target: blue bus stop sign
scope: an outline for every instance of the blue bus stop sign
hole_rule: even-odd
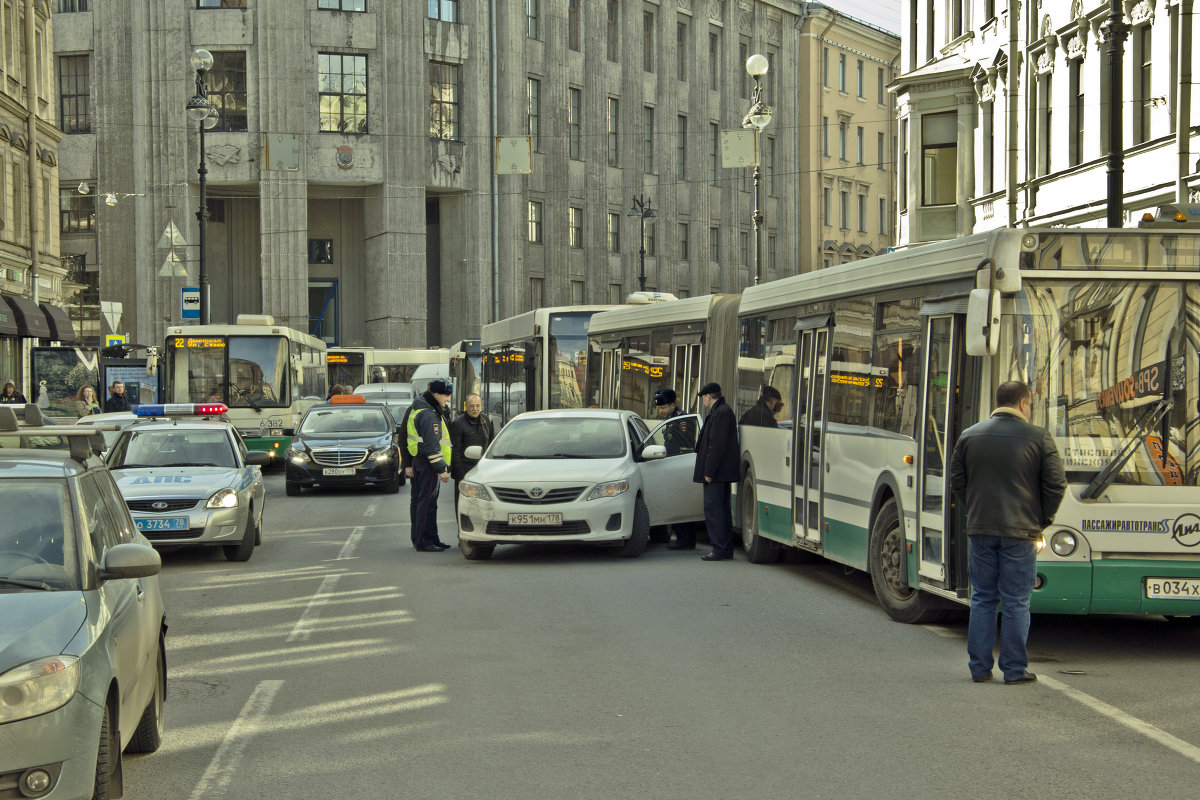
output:
[[[181,310],[181,320],[200,320],[200,291],[198,287],[182,287]]]

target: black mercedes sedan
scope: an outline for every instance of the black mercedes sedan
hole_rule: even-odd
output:
[[[404,482],[399,448],[404,446],[404,435],[385,404],[365,402],[363,397],[355,395],[337,395],[327,404],[312,407],[301,420],[285,458],[286,493],[290,496],[298,496],[304,487],[381,486],[387,493],[396,493]]]

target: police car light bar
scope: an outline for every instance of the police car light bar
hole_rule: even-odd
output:
[[[191,404],[177,403],[170,404],[144,404],[137,406],[134,410],[134,414],[140,417],[181,417],[188,416],[205,417],[218,416],[227,412],[229,407],[220,403]]]

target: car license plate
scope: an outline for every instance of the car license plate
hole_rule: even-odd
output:
[[[1200,599],[1200,579],[1150,578],[1145,579],[1145,591],[1147,599]]]
[[[544,512],[542,513],[510,513],[508,516],[508,524],[519,526],[529,526],[562,525],[562,512]]]
[[[346,467],[342,468],[325,468],[321,471],[324,476],[353,476],[355,473],[355,468],[351,467]]]
[[[187,530],[189,526],[189,520],[185,517],[183,518],[137,518],[134,520],[137,528],[144,531],[164,531]]]

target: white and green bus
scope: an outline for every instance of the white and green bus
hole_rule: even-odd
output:
[[[945,477],[952,448],[961,431],[989,415],[997,385],[1012,378],[1028,382],[1034,395],[1032,422],[1051,431],[1062,455],[1071,487],[1040,549],[1033,611],[1070,614],[1113,613],[1200,617],[1200,364],[1200,232],[1177,228],[1148,230],[1004,229],[911,249],[747,288],[740,299],[736,408],[739,414],[764,383],[778,389],[785,403],[776,427],[741,425],[744,477],[737,488],[738,522],[750,561],[773,561],[786,551],[816,555],[869,573],[879,600],[890,617],[905,622],[928,621],[969,598],[966,536]]]
[[[424,364],[449,365],[451,351],[447,349],[421,349],[415,348],[393,349],[365,347],[335,347],[328,350],[328,378],[330,386],[342,385],[351,390],[360,385],[374,383],[410,383],[417,368]]]
[[[166,402],[186,403],[223,402],[229,409],[226,414],[243,437],[249,449],[268,451],[273,461],[281,458],[301,417],[311,406],[324,402],[327,396],[326,344],[319,338],[275,324],[271,316],[241,314],[234,325],[172,326],[167,329],[164,352]]]

